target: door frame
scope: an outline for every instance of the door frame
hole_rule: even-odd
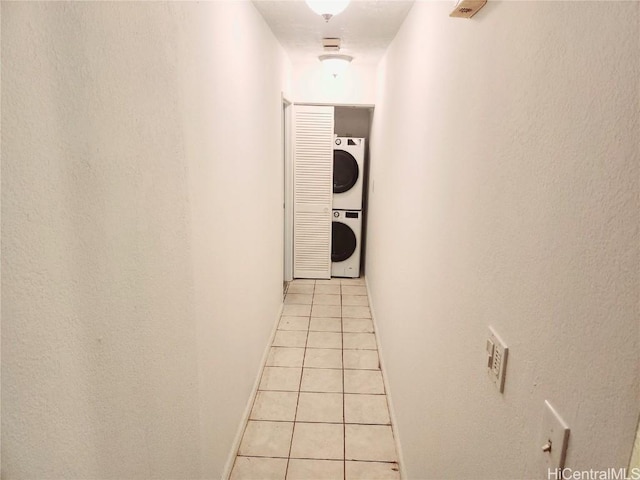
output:
[[[292,108],[293,104],[282,92],[282,148],[283,170],[283,195],[284,235],[283,281],[286,282],[293,280],[293,169],[292,146]]]

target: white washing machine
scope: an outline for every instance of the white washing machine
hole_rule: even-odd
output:
[[[337,137],[334,140],[333,178],[333,209],[352,210],[362,210],[363,185],[365,144],[365,138]]]
[[[331,273],[332,277],[343,277],[356,278],[360,276],[361,231],[362,223],[362,211],[354,210],[333,210],[332,233],[331,258],[332,262]]]

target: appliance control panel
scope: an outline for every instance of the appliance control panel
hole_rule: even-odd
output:
[[[339,146],[343,144],[345,142],[347,146],[354,146],[361,145],[363,141],[363,138],[340,137],[339,137],[335,138],[335,145]]]

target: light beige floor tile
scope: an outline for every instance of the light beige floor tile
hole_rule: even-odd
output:
[[[344,369],[358,369],[379,370],[380,368],[378,354],[376,350],[344,350],[343,353]]]
[[[342,370],[330,369],[305,368],[302,376],[301,391],[308,392],[331,393],[342,392],[343,388]],[[354,388],[365,388],[368,384],[361,386],[354,380]],[[365,393],[376,393],[374,392],[362,392]]]
[[[313,294],[314,292],[314,285],[312,284],[291,284],[288,288],[287,293],[290,294]]]
[[[345,423],[374,424],[389,425],[390,421],[389,412],[386,397],[386,395],[346,394],[344,397],[344,407]]]
[[[251,420],[291,421],[295,421],[296,411],[296,407],[298,399],[298,392],[258,391],[250,417]]]
[[[346,305],[342,307],[342,313],[343,317],[347,318],[371,318],[370,310],[368,306],[348,306]]]
[[[296,423],[293,436],[293,441],[291,447],[291,458],[328,459],[342,460],[344,457],[344,436],[343,425],[339,424],[307,423]]]
[[[287,473],[287,480],[344,480],[344,470],[342,461],[334,460],[320,460],[298,459],[290,459]]]
[[[366,349],[373,350],[377,349],[377,346],[375,336],[373,333],[343,333],[344,349]]]
[[[338,295],[341,293],[341,289],[339,284],[325,285],[320,284],[315,286],[315,293],[318,294],[334,294]]]
[[[272,346],[291,347],[305,347],[306,343],[307,333],[306,331],[299,331],[277,330],[273,342]]]
[[[241,457],[237,456],[230,480],[284,480],[287,468],[287,458]]]
[[[341,283],[341,279],[339,278],[333,278],[329,279],[322,279],[316,280],[316,285],[340,285]]]
[[[293,285],[313,285],[317,282],[313,279],[295,279],[290,282],[290,286]]]
[[[280,391],[291,391],[296,392],[299,388],[302,368],[265,367],[262,376],[261,381],[259,386],[259,390]]]
[[[248,456],[285,457],[288,455],[294,423],[288,422],[251,421],[248,422],[238,453],[239,455]]]
[[[289,284],[281,318],[240,447],[230,480],[271,479],[288,480],[345,480],[343,474],[346,467],[346,480],[399,480],[397,457],[379,362],[372,320],[363,279],[335,279],[329,281],[297,280]],[[343,463],[345,448],[348,462]],[[289,448],[292,454],[287,468]]]
[[[342,348],[342,333],[334,332],[323,332],[309,331],[308,336],[307,347],[312,348]]]
[[[367,306],[369,305],[368,301],[368,297],[365,295],[342,295],[342,306]]]
[[[341,306],[337,305],[313,305],[311,312],[311,316],[316,317],[328,317],[341,318]]]
[[[286,304],[283,308],[282,316],[309,316],[311,312],[311,305]]]
[[[319,294],[315,293],[313,297],[313,305],[341,305],[341,300],[340,295],[323,294]]]
[[[314,331],[319,331],[342,332],[342,322],[340,318],[331,318],[315,317],[311,317],[311,321],[310,323],[309,330]]]
[[[344,385],[345,393],[385,394],[381,372],[379,370],[344,370]]]
[[[341,288],[341,293],[344,295],[367,295],[366,287],[362,286],[352,285],[342,285]]]
[[[345,465],[347,480],[400,480],[399,467],[397,463],[384,463],[374,462],[352,461],[347,461]]]
[[[342,350],[338,349],[323,349],[307,348],[304,357],[304,368],[321,368],[338,369],[342,368]]]
[[[301,392],[298,401],[298,407],[295,420],[299,422],[310,422],[339,423],[343,423],[343,395],[340,393],[311,393]]]
[[[360,333],[371,333],[374,331],[373,327],[373,323],[371,319],[344,318],[343,319],[343,332]]]
[[[305,349],[304,348],[286,347],[272,347],[267,358],[266,366],[293,367],[301,367],[303,362]]]
[[[295,304],[310,305],[312,302],[313,294],[304,294],[288,293],[285,297],[284,304]]]
[[[302,330],[300,331],[308,330],[309,324],[309,317],[299,316],[282,316],[279,323],[278,329],[283,330]]]
[[[395,446],[392,430],[390,426],[371,425],[345,425],[345,454],[347,460],[388,461],[393,462],[397,461]]]

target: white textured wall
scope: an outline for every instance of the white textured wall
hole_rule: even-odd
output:
[[[355,58],[346,71],[335,78],[327,72],[321,63],[317,60],[308,63],[300,62],[293,64],[291,85],[293,101],[299,103],[344,104],[351,104],[374,105],[376,93],[376,65],[360,63]]]
[[[367,270],[409,479],[445,478],[466,479],[544,478],[535,468],[543,401],[549,398],[572,428],[567,465],[574,468],[622,467],[628,465],[639,411],[639,194],[639,91],[640,59],[639,2],[491,2],[472,20],[450,19],[451,2],[416,2],[380,67],[379,87],[372,135]],[[485,374],[485,340],[491,323],[511,348],[504,395],[499,395]]]
[[[282,172],[280,124],[284,55],[255,8],[248,2],[202,3],[126,2],[2,3],[2,477],[8,479],[38,478],[219,478],[253,383],[263,349],[280,306],[282,282]]]

